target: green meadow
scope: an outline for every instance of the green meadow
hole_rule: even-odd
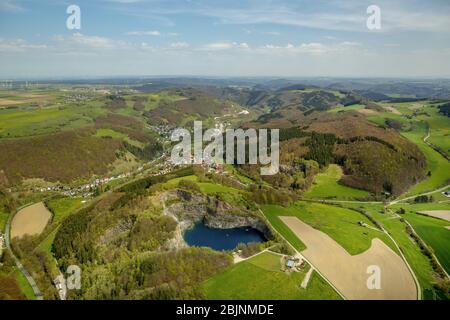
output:
[[[307,198],[334,199],[341,199],[348,200],[362,198],[366,197],[370,195],[370,193],[366,191],[352,188],[339,184],[338,182],[341,178],[343,174],[341,169],[338,165],[330,164],[326,170],[322,173],[317,174],[313,183],[309,190],[302,194]]]
[[[99,137],[108,137],[125,141],[131,145],[132,145],[143,149],[144,145],[143,143],[136,140],[131,139],[128,135],[115,131],[116,130],[102,128],[97,130],[94,136]]]
[[[162,187],[169,189],[176,188],[181,180],[189,180],[195,182],[198,186],[201,192],[206,194],[228,193],[233,194],[242,193],[243,191],[235,188],[216,183],[206,182],[199,182],[197,176],[191,175],[192,176],[187,176],[179,178],[172,179],[164,183]]]
[[[95,118],[105,113],[105,111],[88,103],[86,105],[80,106],[51,107],[45,108],[21,109],[4,109],[0,110],[0,137],[9,138],[44,134],[56,132],[65,129],[72,129],[82,127],[92,123]]]
[[[24,275],[18,269],[15,274],[16,274],[16,280],[23,294],[26,296],[27,300],[34,300],[37,298],[36,297],[33,290],[31,286]]]
[[[412,195],[434,190],[447,184],[450,178],[450,162],[437,152],[426,144],[423,140],[427,133],[427,127],[425,123],[421,122],[419,123],[415,123],[412,130],[408,132],[403,132],[402,134],[417,145],[423,153],[427,161],[427,171],[431,171],[431,176],[430,176],[410,189],[407,195]]]
[[[332,113],[336,113],[345,111],[356,110],[364,109],[367,106],[360,104],[352,104],[354,105],[336,107],[329,110],[326,112]]]
[[[298,238],[279,218],[279,216],[294,216],[316,229],[325,233],[342,246],[346,251],[352,255],[356,255],[364,252],[370,248],[372,239],[378,238],[384,242],[395,251],[397,251],[394,244],[382,231],[377,229],[369,219],[362,214],[354,210],[335,206],[318,203],[313,203],[300,201],[289,207],[284,207],[276,205],[267,205],[262,208],[265,215],[277,231],[281,233],[297,250],[301,251],[306,247]],[[371,228],[363,227],[358,224],[359,220],[372,227]]]
[[[52,213],[54,214],[52,222],[54,224],[58,224],[67,216],[72,213],[82,205],[83,198],[57,198],[49,201],[46,204]]]
[[[417,277],[421,287],[424,299],[443,299],[444,295],[434,287],[435,277],[433,269],[429,259],[421,252],[421,250],[412,238],[406,233],[406,224],[400,220],[400,218],[388,213],[384,213],[383,206],[378,204],[345,204],[349,207],[362,208],[371,214],[375,219],[381,223],[397,243],[409,264]]]
[[[305,267],[301,272],[291,272],[287,273],[280,271],[281,264],[280,260],[280,256],[266,252],[250,259],[239,263],[214,276],[202,284],[201,287],[207,299],[216,300],[285,300],[311,300],[315,299],[328,300],[335,300],[341,298],[317,273],[313,272],[308,285],[306,289],[301,288],[300,285],[309,267]]]

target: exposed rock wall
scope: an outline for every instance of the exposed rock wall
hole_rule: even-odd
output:
[[[269,228],[257,214],[247,210],[233,206],[214,197],[201,194],[196,194],[182,190],[174,190],[166,193],[163,198],[164,206],[164,213],[173,217],[179,224],[176,233],[176,237],[171,241],[174,247],[180,247],[187,246],[182,236],[184,231],[192,227],[197,223],[202,222],[208,227],[222,229],[228,229],[240,227],[251,227],[263,233],[267,239],[272,239],[273,236]]]

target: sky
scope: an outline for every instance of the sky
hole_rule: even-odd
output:
[[[227,76],[328,77],[450,77],[450,0],[341,0],[89,0],[0,0],[0,79],[65,78],[129,76]],[[81,29],[68,29],[66,23],[70,15],[66,11],[71,4],[80,7]],[[380,10],[381,29],[370,30],[366,23],[371,14],[366,12],[370,5],[376,5]]]

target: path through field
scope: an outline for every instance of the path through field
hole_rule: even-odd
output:
[[[370,248],[362,254],[352,256],[336,242],[326,234],[311,227],[297,218],[298,217],[279,217],[299,238],[308,248],[300,253],[323,273],[326,278],[348,299],[360,299],[364,300],[375,299],[387,299],[414,300],[418,298],[414,279],[404,261],[393,251],[379,239],[374,239]],[[377,266],[381,272],[381,289],[368,289],[367,280],[371,275],[368,271],[370,266]]]

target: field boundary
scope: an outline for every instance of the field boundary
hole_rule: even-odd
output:
[[[320,272],[315,265],[310,262],[309,259],[305,258],[289,241],[270,223],[269,219],[267,219],[263,212],[260,208],[258,208],[259,212],[263,215],[266,224],[268,224],[271,228],[273,230],[293,249],[295,253],[304,259],[311,267],[315,271],[334,289],[343,300],[348,300],[334,285],[334,284]]]
[[[16,265],[19,270],[25,277],[32,288],[35,296],[37,300],[44,300],[43,296],[35,280],[28,271],[22,264],[15,254],[12,248],[10,238],[10,234],[11,224],[12,220],[18,211],[19,211],[34,204],[30,203],[20,207],[20,208],[16,209],[14,213],[10,214],[6,225],[5,234],[6,247],[7,247],[12,255]]]

